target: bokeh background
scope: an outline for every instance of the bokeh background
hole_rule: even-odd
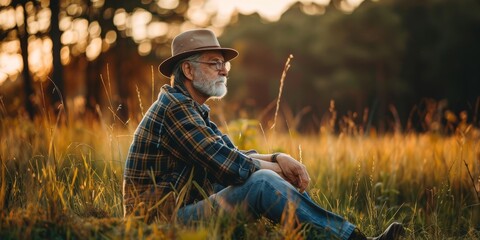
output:
[[[128,1],[84,0],[34,1],[0,0],[0,115],[16,117],[20,115],[32,118],[50,109],[55,112],[65,111],[69,117],[95,116],[107,108],[125,123],[132,120],[138,121],[155,98],[161,85],[170,83],[157,70],[158,63],[170,56],[170,44],[173,37],[183,31],[196,28],[209,28],[216,32],[222,45],[235,48],[241,53],[232,63],[233,68],[229,76],[229,93],[223,101],[208,103],[223,110],[216,117],[223,121],[242,118],[255,119],[269,125],[274,114],[284,64],[289,55],[294,55],[284,83],[280,115],[288,127],[301,132],[318,131],[324,121],[334,114],[346,124],[350,122],[383,132],[402,130],[428,131],[443,125],[467,122],[480,127],[480,2],[476,0],[298,0],[248,0],[236,1],[214,0],[152,0]]]

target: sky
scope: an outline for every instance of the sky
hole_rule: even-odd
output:
[[[237,11],[242,14],[247,15],[257,12],[261,17],[267,20],[272,21],[277,21],[286,10],[292,5],[297,2],[301,2],[305,4],[312,3],[325,6],[329,4],[331,0],[234,0],[230,1],[220,0],[208,0],[207,3],[208,7],[210,8],[218,14],[225,17],[225,18],[229,18],[234,11]],[[353,8],[354,8],[361,4],[365,0],[345,0],[345,2]]]

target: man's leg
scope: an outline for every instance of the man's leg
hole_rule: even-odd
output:
[[[342,239],[348,239],[355,227],[355,226],[339,216],[320,207],[312,201],[309,197],[298,192],[293,186],[271,170],[259,170],[251,175],[244,184],[236,186],[230,186],[213,195],[207,200],[201,201],[195,204],[189,205],[180,209],[177,215],[179,220],[186,222],[191,220],[195,221],[203,218],[207,218],[209,214],[208,207],[208,200],[212,203],[214,208],[218,207],[228,212],[237,206],[245,206],[249,211],[255,215],[262,215],[278,223],[287,204],[290,201],[296,203],[296,215],[301,223],[309,223],[325,232],[325,234],[330,234]]]

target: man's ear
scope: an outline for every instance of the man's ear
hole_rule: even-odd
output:
[[[183,62],[181,65],[181,66],[183,73],[188,80],[193,80],[193,75],[194,69],[193,69],[191,64],[188,62]]]

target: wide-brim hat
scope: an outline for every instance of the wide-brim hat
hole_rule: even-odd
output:
[[[184,32],[176,36],[173,40],[171,46],[172,56],[165,60],[159,65],[158,69],[164,76],[169,77],[172,75],[173,69],[176,63],[180,60],[201,52],[215,50],[221,51],[223,55],[225,61],[229,61],[238,56],[238,52],[234,49],[230,48],[222,48],[219,43],[215,35],[212,31],[205,29],[197,29]]]

